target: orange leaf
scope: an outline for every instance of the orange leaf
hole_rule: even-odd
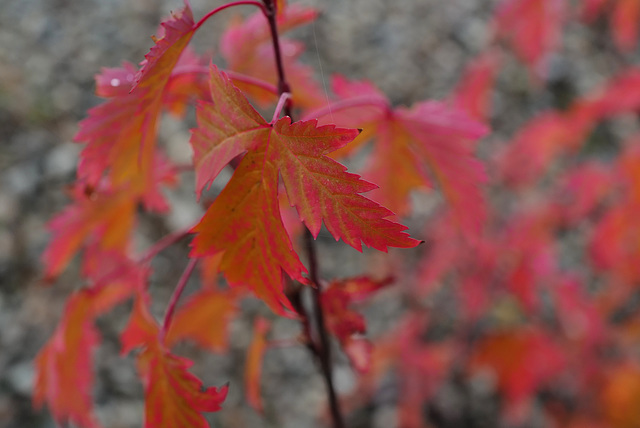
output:
[[[602,403],[606,418],[613,428],[634,428],[640,425],[640,409],[637,404],[640,399],[640,367],[635,363],[630,363],[620,364],[609,373],[606,383],[601,393]]]
[[[262,413],[263,409],[260,390],[262,367],[262,363],[267,346],[266,335],[270,327],[269,321],[261,316],[255,319],[254,328],[254,336],[248,351],[247,356],[245,372],[245,384],[247,400],[250,405],[257,411]]]
[[[194,341],[200,346],[213,352],[224,352],[227,348],[227,324],[236,311],[235,299],[233,295],[212,289],[204,289],[189,298],[177,311],[173,319],[165,339],[165,343],[169,347],[182,340],[189,339]]]
[[[562,349],[554,342],[552,338],[543,332],[531,329],[527,330],[522,329],[494,333],[482,340],[476,347],[471,360],[471,366],[474,371],[484,368],[490,370],[496,375],[500,392],[504,394],[511,406],[519,406],[542,386],[551,381],[563,370],[566,364],[566,359]]]
[[[629,52],[634,50],[637,46],[638,34],[638,22],[640,19],[640,0],[617,0],[610,18],[610,28],[612,29],[615,43],[620,50]]]
[[[207,79],[207,75],[201,72],[201,68],[207,66],[208,62],[205,58],[200,57],[187,46],[182,53],[172,73],[164,91],[162,103],[169,112],[178,117],[183,117],[190,102],[197,99],[209,99],[209,91]]]

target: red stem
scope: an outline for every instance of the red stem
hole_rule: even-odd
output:
[[[223,70],[232,80],[236,80],[248,84],[258,87],[275,95],[278,95],[278,89],[273,85],[267,82],[251,76],[229,70]],[[188,65],[186,66],[182,66],[176,67],[172,73],[172,76],[183,74],[195,73],[200,74],[208,74],[210,70],[205,66]]]
[[[160,341],[163,340],[169,329],[176,307],[181,295],[186,287],[188,281],[198,261],[197,257],[189,260],[189,262],[178,282],[167,308],[162,328],[159,335]]]
[[[238,6],[243,5],[253,5],[259,7],[266,16],[267,12],[266,9],[262,3],[258,1],[246,0],[241,1],[237,1],[226,4],[214,9],[208,13],[195,24],[193,31],[198,30],[200,26],[201,26],[212,16],[221,11],[230,7]]]
[[[286,102],[291,99],[291,95],[289,92],[285,92],[280,95],[280,97],[277,106],[276,106],[272,120],[270,124],[272,124],[276,122],[279,118],[283,108],[284,107]]]
[[[258,87],[267,91],[275,95],[279,94],[277,87],[265,81],[246,75],[229,70],[223,70],[232,80],[236,80],[245,83]]]
[[[362,97],[357,97],[349,99],[337,101],[327,106],[316,109],[304,115],[303,120],[307,120],[316,119],[338,111],[356,107],[374,107],[379,108],[387,112],[391,112],[391,107],[385,99],[378,97],[364,96]]]

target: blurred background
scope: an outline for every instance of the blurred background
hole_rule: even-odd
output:
[[[94,76],[103,67],[118,67],[123,60],[138,64],[148,52],[160,21],[183,4],[177,0],[2,0],[0,10],[0,428],[55,427],[47,409],[34,410],[31,404],[34,382],[33,358],[53,332],[70,292],[83,286],[76,262],[53,285],[44,282],[40,258],[48,240],[46,222],[68,202],[64,189],[73,182],[80,146],[72,142],[78,123],[99,100],[94,94]],[[332,73],[373,81],[396,105],[409,105],[422,99],[445,99],[456,86],[468,62],[488,46],[492,32],[490,22],[499,1],[479,0],[406,0],[391,2],[381,0],[299,1],[321,10],[318,20],[289,34],[308,47],[301,61],[315,68],[327,86]],[[269,314],[259,302],[244,302],[243,314],[231,324],[231,349],[228,355],[212,355],[185,345],[182,351],[195,360],[194,370],[207,385],[232,384],[223,412],[210,416],[214,426],[299,428],[327,426],[324,384],[310,355],[303,346],[271,350],[264,362],[263,391],[266,418],[262,418],[245,404],[242,383],[246,349],[251,340],[252,320],[256,313]],[[546,76],[536,83],[524,65],[506,52],[492,97],[491,134],[477,147],[482,158],[487,159],[536,113],[548,108],[565,108],[577,95],[587,93],[638,58],[634,51],[621,54],[612,42],[604,19],[586,25],[575,18],[563,26],[562,49],[550,55]],[[98,321],[103,342],[96,356],[95,412],[105,427],[140,427],[143,409],[142,391],[132,357],[120,358],[118,335],[126,322],[130,306],[124,305]],[[424,402],[424,427],[501,427],[500,402],[489,387],[472,388],[452,371],[452,376],[444,382],[434,406]],[[193,177],[187,174],[180,185],[168,195],[175,207],[167,217],[146,215],[140,227],[140,241],[149,243],[196,220],[202,211],[193,199]],[[324,234],[319,239],[324,278],[354,276],[388,263],[369,251],[362,256]],[[349,427],[391,427],[398,426],[398,386],[385,377],[368,406],[352,406]],[[160,316],[185,264],[187,248],[185,242],[165,252],[154,262],[153,288],[156,314]],[[389,329],[408,305],[391,291],[375,299],[366,311],[372,337]],[[194,124],[192,113],[184,123],[168,117],[161,126],[161,138],[174,160],[189,162],[188,131]],[[635,115],[617,117],[598,128],[592,143],[604,159],[617,151],[602,142],[632,134],[638,126]],[[254,11],[248,7],[222,13],[208,22],[193,40],[199,53],[213,52],[230,16]],[[412,232],[423,233],[424,223],[441,201],[438,197],[416,197],[415,215],[407,220]],[[343,354],[336,357],[336,378],[339,391],[347,396],[357,391],[357,378]],[[298,330],[292,321],[275,320],[275,337],[295,337]],[[196,20],[222,2],[192,0]],[[552,426],[538,413],[519,426]],[[446,334],[448,320],[441,314],[434,334]],[[499,186],[489,190],[498,208],[503,204]],[[419,256],[393,253],[396,261]],[[499,309],[511,318],[512,304]],[[464,407],[465,419],[458,416]]]

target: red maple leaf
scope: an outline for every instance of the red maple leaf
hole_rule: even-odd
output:
[[[157,129],[157,120],[161,109],[164,91],[173,70],[183,50],[189,42],[195,29],[192,13],[187,3],[184,9],[161,24],[161,36],[155,39],[155,44],[142,62],[140,70],[134,75],[134,67],[126,63],[122,69],[107,69],[97,78],[98,94],[108,97],[108,101],[89,110],[89,117],[81,122],[75,141],[88,143],[81,153],[81,158],[78,168],[78,178],[95,186],[106,172],[112,187],[128,186],[140,194],[145,194],[155,188],[156,184],[153,175]]]
[[[194,130],[191,141],[196,172],[196,190],[199,194],[233,158],[247,151],[229,183],[209,208],[201,221],[193,230],[197,234],[192,244],[192,256],[203,256],[225,251],[220,267],[232,285],[247,284],[276,311],[280,304],[291,307],[282,290],[282,270],[298,281],[305,281],[301,274],[307,271],[300,262],[282,222],[278,201],[278,176],[282,177],[290,204],[296,207],[300,218],[316,238],[323,222],[332,235],[360,251],[363,244],[386,252],[388,246],[413,247],[419,243],[404,232],[405,227],[385,219],[391,212],[359,194],[377,187],[345,171],[345,167],[329,158],[327,154],[345,145],[359,134],[357,130],[326,126],[318,127],[316,121],[291,122],[290,118],[284,117],[270,124],[265,121],[227,77],[212,65],[211,76],[211,90],[215,97],[216,103],[200,103],[197,108],[198,128]]]

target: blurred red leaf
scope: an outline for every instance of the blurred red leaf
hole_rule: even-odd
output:
[[[505,39],[511,44],[516,53],[524,62],[535,77],[546,77],[549,55],[558,48],[561,41],[561,32],[566,16],[565,8],[566,8],[565,0],[503,0],[496,11],[494,24],[497,36]]]
[[[483,123],[488,123],[491,112],[493,91],[495,79],[501,63],[501,58],[498,51],[488,51],[473,59],[467,66],[452,95],[452,104],[459,109],[468,113],[470,117]]]
[[[351,308],[353,303],[364,300],[380,289],[392,283],[392,278],[376,280],[366,277],[358,277],[337,281],[333,281],[321,295],[321,302],[328,330],[336,336],[352,364],[359,371],[364,372],[369,369],[370,361],[371,344],[363,336],[366,331],[366,322],[362,315]]]
[[[106,174],[111,185],[116,188],[127,186],[135,194],[157,193],[154,174],[155,150],[157,131],[157,121],[162,104],[163,93],[169,81],[171,73],[183,50],[189,42],[195,28],[192,14],[188,2],[183,9],[161,24],[161,31],[153,46],[141,64],[140,70],[132,77],[135,70],[131,65],[125,64],[123,69],[106,69],[97,78],[98,94],[108,97],[107,101],[89,111],[89,117],[81,122],[75,141],[87,143],[83,150],[78,168],[78,177],[95,187],[101,179]]]
[[[345,154],[358,148],[370,139],[375,141],[374,149],[364,174],[381,187],[371,194],[378,201],[399,215],[405,215],[410,211],[409,196],[411,191],[431,187],[437,183],[449,204],[461,229],[471,236],[477,236],[486,216],[486,208],[480,185],[487,180],[483,164],[473,156],[474,141],[487,134],[487,127],[472,119],[464,112],[437,101],[420,102],[409,108],[400,107],[393,109],[384,95],[368,82],[350,82],[337,76],[333,83],[335,93],[345,102],[354,102],[354,107],[345,109],[331,118],[324,116],[324,122],[335,121],[338,125],[363,127],[363,133],[339,154]]]
[[[541,331],[530,329],[516,329],[492,333],[483,338],[475,347],[470,363],[470,368],[474,373],[483,370],[488,370],[496,376],[498,389],[513,406],[517,406],[525,400],[529,399],[537,390],[555,379],[562,371],[567,363],[564,351],[549,335]]]
[[[121,335],[122,353],[125,354],[138,347],[142,348],[136,359],[138,372],[143,384],[145,395],[145,428],[161,427],[174,428],[208,428],[209,424],[201,413],[218,411],[227,394],[228,386],[220,388],[211,387],[203,389],[202,382],[186,370],[193,364],[190,360],[171,354],[160,339],[158,326],[143,302],[143,298],[139,296],[135,302],[133,311],[128,325]]]

